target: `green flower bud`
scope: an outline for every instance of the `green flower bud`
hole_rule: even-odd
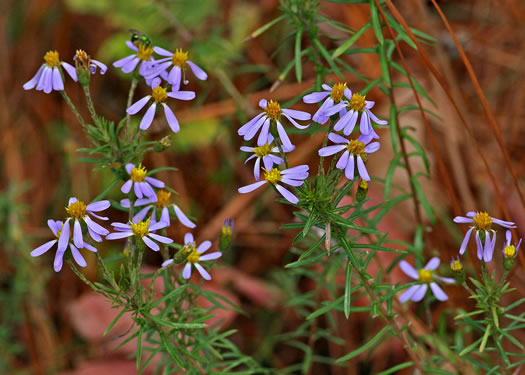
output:
[[[165,150],[170,147],[172,143],[171,138],[170,136],[166,136],[156,143],[155,142],[154,148],[153,146],[155,152],[161,152]]]
[[[466,279],[466,275],[462,264],[460,260],[459,255],[455,261],[453,257],[450,264],[450,269],[454,272],[454,276],[458,284],[462,284],[464,283]]]
[[[515,262],[515,258],[513,257],[505,257],[503,261],[503,266],[505,271],[510,271],[513,267]]]
[[[90,56],[83,50],[77,50],[75,57],[75,65],[77,74],[78,82],[83,86],[89,86],[91,76],[91,72],[90,68],[91,62]]]
[[[232,242],[233,232],[234,223],[232,218],[227,218],[224,222],[224,224],[222,228],[221,227],[221,232],[219,240],[219,244],[218,246],[220,251],[223,253],[229,250],[231,246]]]
[[[358,189],[356,193],[356,198],[354,198],[358,201],[362,201],[365,199],[366,199],[368,191],[368,185],[367,181],[363,180],[361,180],[359,184]]]

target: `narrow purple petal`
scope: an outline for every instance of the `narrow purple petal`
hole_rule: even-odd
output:
[[[347,167],[350,154],[348,150],[346,150],[341,156],[338,161],[335,168],[343,170],[344,169]],[[352,162],[353,164],[353,161]]]
[[[54,268],[55,272],[59,272],[61,269],[63,265],[63,256],[65,252],[65,250],[61,251],[57,251],[55,256],[54,263]]]
[[[292,193],[281,185],[275,185],[276,189],[280,192],[283,197],[291,203],[293,204],[297,204],[299,201],[299,199]]]
[[[129,73],[133,71],[141,60],[135,55],[134,54],[134,58],[125,64],[121,69],[124,73]]]
[[[169,259],[165,261],[161,264],[161,267],[165,267],[168,266],[168,265],[173,263],[174,261],[173,259]]]
[[[291,117],[285,113],[283,111],[283,115],[297,128],[302,130],[307,128],[311,125],[309,124],[304,126],[299,124]]]
[[[78,265],[82,267],[86,267],[87,265],[87,264],[84,258],[76,247],[72,244],[71,243],[70,247],[73,257],[75,261]]]
[[[172,91],[174,92],[169,92],[167,95],[172,98],[180,100],[184,100],[186,101],[194,99],[196,96],[195,92],[193,91]]]
[[[111,204],[110,204],[109,200],[101,200],[103,201],[94,202],[87,205],[86,210],[89,211],[97,212],[102,211],[110,207]]]
[[[495,245],[496,237],[496,233],[493,233],[492,241],[490,238],[490,232],[486,232],[485,245],[483,253],[483,258],[486,263],[490,262],[492,261]]]
[[[284,128],[280,122],[278,120],[277,122],[277,130],[280,138],[283,145],[283,147],[288,148],[294,147],[294,146],[291,142]]]
[[[61,74],[60,75],[60,70],[57,68],[53,68],[52,73],[52,77],[53,89],[59,91],[60,91],[64,90],[64,86]]]
[[[264,180],[239,188],[238,191],[240,193],[247,193],[251,192],[255,190],[266,183],[268,181]]]
[[[189,228],[194,228],[197,226],[192,222],[191,222],[183,212],[177,205],[173,204],[173,207],[176,215],[179,221],[185,226]]]
[[[81,225],[79,220],[77,219],[75,219],[74,226],[73,238],[75,246],[79,247],[83,247],[83,241]]]
[[[362,179],[366,181],[370,181],[370,178],[368,174],[367,170],[363,161],[360,155],[357,155],[356,160],[357,158],[357,165],[359,173]]]
[[[146,96],[136,102],[129,107],[126,112],[131,115],[133,115],[139,112],[148,102],[151,98],[151,96],[149,95],[147,96]]]
[[[205,280],[211,280],[211,276],[210,275],[199,263],[195,263],[194,265],[195,267],[201,275]]]
[[[419,274],[417,270],[410,264],[407,261],[403,260],[398,264],[403,272],[408,276],[416,280],[420,279],[419,278]]]
[[[325,91],[323,92],[315,92],[308,94],[303,97],[303,102],[308,104],[317,103],[321,101],[327,97],[330,93],[330,92]]]
[[[481,241],[481,240],[477,231],[476,230],[475,240],[476,238],[477,250],[477,255],[479,260],[481,260],[483,256],[483,247]]]
[[[357,122],[358,116],[358,112],[354,111],[353,111],[352,115],[349,120],[346,126],[343,131],[343,132],[346,136],[350,135],[353,131]]]
[[[70,236],[70,219],[67,219],[64,224],[62,228],[58,243],[58,252],[64,252],[66,249],[68,245]]]
[[[133,182],[130,178],[130,180],[126,181],[121,188],[121,191],[126,194],[128,194],[130,191],[133,184]]]
[[[37,85],[44,70],[44,65],[41,65],[36,74],[27,82],[23,85],[24,90],[29,90],[35,88]]]
[[[199,67],[194,63],[188,60],[185,64],[189,65],[195,76],[200,80],[206,80],[208,76],[206,72]]]
[[[204,261],[216,259],[222,256],[222,253],[220,252],[215,252],[213,253],[207,254],[199,257],[199,260]]]
[[[319,157],[320,156],[325,157],[333,155],[347,148],[346,145],[330,145],[332,146],[327,146],[318,150]]]
[[[201,254],[208,250],[212,245],[211,241],[205,241],[199,245],[197,249],[197,253]]]
[[[268,118],[267,117],[263,124],[261,131],[258,138],[257,143],[258,146],[262,146],[266,144],[268,141],[269,131],[270,123],[270,119]]]
[[[309,120],[311,119],[311,115],[309,113],[302,111],[295,110],[289,109],[283,109],[282,112],[290,117],[291,117],[298,120]]]
[[[424,284],[420,286],[420,287],[414,294],[411,299],[413,300],[411,301],[417,302],[421,301],[425,295],[428,288],[428,284]]]
[[[421,285],[412,285],[403,292],[399,298],[399,300],[402,304],[410,299],[411,299],[415,292],[419,289]]]
[[[154,202],[155,202],[158,200],[155,192],[151,186],[148,182],[141,182],[137,184],[139,184],[141,189],[145,196],[146,196],[151,200]]]
[[[328,135],[328,139],[335,143],[342,144],[348,144],[350,141],[347,139],[335,133],[331,133]]]
[[[352,153],[349,157],[347,164],[346,163],[345,174],[346,178],[350,180],[353,180],[355,175],[355,167],[354,156]]]
[[[130,231],[126,232],[122,231],[123,232],[114,232],[109,234],[104,238],[107,240],[111,240],[120,239],[132,236],[134,232]]]
[[[156,107],[156,103],[153,103],[148,109],[146,113],[142,119],[139,127],[140,127],[141,130],[147,130],[150,126],[153,120],[155,113]]]
[[[238,129],[238,134],[242,136],[246,134],[246,133],[251,127],[253,125],[260,120],[260,118],[266,113],[262,112],[264,113],[261,113],[256,116],[248,122]]]
[[[143,236],[142,239],[147,246],[154,251],[159,251],[160,249],[159,245],[157,244],[149,238],[147,236]],[[150,233],[149,235],[151,235]]]
[[[424,267],[425,270],[429,270],[431,271],[436,270],[440,263],[440,259],[438,257],[434,257],[430,259]]]
[[[160,47],[154,46],[156,47],[153,47],[154,52],[158,54],[158,55],[171,57],[172,55],[173,57],[173,53],[167,50]]]
[[[370,132],[369,121],[367,112],[363,112],[361,113],[360,126],[360,130],[362,134],[367,134]]]
[[[70,64],[66,62],[62,62],[61,65],[71,78],[76,82],[78,81],[76,70],[77,69]]]
[[[45,243],[45,244],[42,245],[33,250],[30,254],[32,257],[36,257],[41,255],[47,252],[57,241],[56,239]]]
[[[184,243],[187,244],[192,243],[194,242],[194,238],[192,234],[190,233],[186,233],[184,237]]]
[[[168,244],[173,242],[173,240],[167,237],[152,233],[149,233],[148,236],[157,241],[163,243]]]
[[[147,182],[157,188],[163,188],[165,187],[165,183],[155,178],[147,176],[145,179]]]
[[[186,263],[186,264],[183,270],[183,278],[185,279],[189,279],[191,276],[192,271],[191,270],[191,263]]]
[[[444,301],[448,300],[448,297],[438,284],[434,283],[436,282],[431,282],[433,283],[430,283],[430,287],[435,297],[440,301]]]
[[[84,217],[84,219],[87,226],[96,233],[102,235],[106,236],[105,235],[109,234],[109,232],[108,230],[92,220],[89,216]]]

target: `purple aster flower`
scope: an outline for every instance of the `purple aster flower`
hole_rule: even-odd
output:
[[[133,71],[137,66],[140,62],[139,73],[140,75],[144,76],[150,67],[152,61],[154,61],[152,57],[153,52],[153,48],[148,44],[141,43],[140,41],[135,42],[135,44],[128,40],[126,41],[126,45],[135,52],[135,53],[128,56],[113,63],[113,67],[120,68],[125,73],[129,73]]]
[[[315,92],[308,94],[303,97],[303,101],[310,104],[313,103],[317,103],[327,98],[322,104],[321,106],[314,115],[312,119],[316,122],[322,124],[326,123],[331,116],[326,115],[325,111],[331,108],[336,104],[339,104],[343,98],[346,92],[348,97],[351,97],[351,91],[347,87],[347,83],[335,83],[332,88],[328,84],[323,84],[322,87],[325,90],[320,92]]]
[[[86,205],[83,201],[79,201],[76,197],[71,197],[66,210],[70,217],[65,222],[62,228],[58,244],[58,252],[64,252],[70,240],[70,221],[74,219],[73,238],[73,243],[78,248],[83,248],[86,244],[83,238],[81,223],[83,222],[86,224],[90,237],[97,242],[101,242],[102,240],[101,236],[108,235],[109,231],[91,219],[89,215],[102,220],[108,220],[108,218],[99,216],[95,213],[106,209],[110,206],[110,202],[106,200],[91,203]]]
[[[360,129],[361,133],[366,135],[371,134],[378,140],[379,136],[375,132],[372,126],[372,122],[381,125],[386,125],[387,121],[381,120],[374,115],[371,111],[376,102],[365,100],[365,97],[357,93],[352,94],[351,90],[338,84],[341,86],[334,85],[334,90],[327,85],[322,85],[325,90],[330,89],[332,93],[335,89],[337,94],[336,99],[339,99],[342,91],[346,100],[340,99],[340,103],[334,104],[330,107],[328,103],[323,110],[320,120],[325,120],[332,115],[338,113],[340,117],[334,127],[335,131],[343,130],[345,135],[351,134],[361,113],[360,124]]]
[[[330,133],[328,137],[333,143],[338,143],[338,145],[333,145],[322,148],[318,151],[319,155],[323,157],[333,155],[341,151],[345,150],[335,166],[337,168],[345,171],[345,176],[352,181],[355,175],[355,164],[357,163],[358,172],[361,178],[366,181],[371,181],[365,166],[365,161],[367,160],[368,154],[375,152],[380,148],[379,142],[374,142],[370,143],[373,138],[372,135],[362,135],[356,140],[349,140],[335,133]]]
[[[160,220],[170,226],[170,217],[169,208],[172,207],[178,220],[185,226],[189,228],[194,228],[197,226],[191,221],[190,221],[180,208],[176,204],[170,203],[171,193],[164,189],[157,192],[157,201],[152,201],[146,198],[137,199],[134,204],[135,207],[146,206],[138,212],[133,218],[137,220],[143,220],[152,208],[153,210],[152,216],[155,220],[157,217],[157,209],[162,210],[159,222]],[[128,208],[130,207],[130,203],[129,199],[123,199],[120,203],[122,207]]]
[[[62,221],[55,221],[50,219],[48,222],[48,226],[55,236],[54,240],[49,241],[35,249],[29,254],[33,257],[37,257],[45,253],[50,249],[57,243],[58,243],[61,236],[63,225]],[[63,250],[59,251],[58,248],[55,255],[54,266],[55,273],[61,270],[63,263],[63,257],[67,248],[68,243],[72,254],[73,258],[78,265],[82,267],[86,267],[87,263],[81,254],[78,249],[73,243],[69,243],[70,239],[68,238],[66,245]],[[82,247],[93,252],[97,252],[97,249],[87,243],[83,243]]]
[[[250,147],[244,146],[240,148],[241,151],[254,153],[247,159],[246,158],[245,165],[250,159],[256,158],[254,166],[254,178],[258,181],[260,177],[261,159],[266,170],[271,170],[274,164],[278,166],[284,162],[282,158],[274,154],[279,154],[279,148],[276,146],[272,147],[272,143],[274,139],[272,135],[269,133],[268,141],[265,145],[257,147]]]
[[[151,185],[157,188],[164,188],[165,184],[161,181],[152,177],[147,176],[147,172],[146,168],[141,165],[135,166],[134,164],[128,163],[125,168],[130,175],[130,179],[126,181],[122,187],[121,186],[121,191],[126,194],[130,193],[132,186],[134,189],[134,191],[137,198],[142,198],[145,196],[153,202],[157,202],[157,196]]]
[[[506,241],[502,250],[502,253],[506,259],[510,258],[514,258],[517,256],[522,240],[521,238],[518,243],[513,245],[511,243],[512,238],[512,234],[510,230],[506,230]]]
[[[174,133],[179,132],[180,128],[178,121],[171,109],[167,105],[165,102],[169,97],[181,100],[191,100],[196,97],[194,91],[179,91],[167,92],[166,88],[159,86],[157,86],[152,89],[152,94],[145,97],[139,100],[127,109],[128,114],[133,115],[140,111],[150,100],[152,97],[154,101],[148,109],[140,122],[140,129],[145,130],[149,128],[155,115],[157,105],[160,104],[163,106],[166,119],[170,128],[171,128]],[[157,81],[153,84],[159,83]]]
[[[472,232],[474,229],[476,233],[477,253],[479,260],[483,258],[485,262],[491,262],[496,238],[496,232],[491,227],[493,223],[495,223],[506,228],[516,228],[515,223],[505,221],[491,217],[485,212],[472,212],[467,212],[466,217],[458,216],[454,218],[454,222],[459,223],[473,223],[474,225],[467,231],[460,247],[459,253],[462,255],[465,251]],[[480,235],[484,240],[484,246],[481,246],[482,242]],[[493,237],[491,241],[490,234],[492,231]]]
[[[165,222],[152,222],[150,226],[150,217],[147,220],[143,221],[133,219],[130,224],[116,222],[111,224],[117,232],[110,233],[106,237],[106,239],[111,240],[126,238],[131,236],[140,237],[146,246],[147,246],[154,251],[159,251],[160,249],[159,245],[155,242],[153,240],[166,244],[172,243],[174,241],[167,237],[152,233],[167,226]]]
[[[434,281],[437,279],[447,283],[453,283],[456,281],[452,278],[440,277],[432,272],[436,270],[440,263],[439,258],[435,257],[428,261],[424,268],[417,270],[407,262],[403,260],[399,263],[400,267],[405,274],[414,279],[422,282],[423,284],[414,285],[410,287],[399,296],[399,301],[403,303],[409,300],[416,302],[418,302],[422,300],[426,293],[429,285],[435,297],[440,301],[446,301],[448,297],[438,284]]]
[[[185,244],[182,250],[189,255],[186,257],[187,262],[183,269],[183,279],[190,279],[192,272],[192,265],[194,266],[205,280],[211,280],[210,274],[203,268],[199,262],[217,259],[222,256],[222,252],[214,252],[209,254],[203,255],[213,244],[209,241],[205,241],[197,247],[192,234],[190,233],[186,233],[184,239]],[[162,263],[162,268],[174,262],[173,258]]]
[[[298,203],[299,199],[292,193],[283,186],[278,184],[279,182],[293,186],[299,186],[303,185],[304,181],[308,176],[309,165],[301,165],[295,167],[289,168],[282,171],[276,168],[265,172],[264,180],[242,187],[238,189],[239,193],[248,193],[258,188],[268,182],[274,186],[284,198],[293,204]]]
[[[283,149],[287,152],[293,150],[295,146],[291,142],[280,120],[282,115],[288,119],[297,129],[306,129],[310,125],[303,126],[298,124],[294,119],[301,120],[308,120],[312,117],[309,113],[301,111],[288,109],[281,109],[280,105],[277,101],[262,99],[259,103],[260,108],[264,109],[266,111],[261,113],[245,124],[238,130],[238,134],[244,137],[245,140],[251,140],[259,130],[261,130],[257,141],[257,146],[263,146],[267,143],[271,125],[276,126],[279,137],[283,145]]]
[[[33,78],[24,84],[23,87],[26,91],[36,87],[36,90],[41,90],[48,94],[53,90],[60,91],[64,90],[64,82],[61,73],[60,66],[64,67],[67,73],[76,81],[77,79],[75,68],[71,65],[65,62],[60,62],[58,51],[48,51],[44,56],[45,63],[41,65],[41,66]]]
[[[200,80],[207,80],[207,74],[199,67],[194,63],[188,59],[188,52],[185,52],[181,49],[176,49],[175,54],[160,47],[154,47],[153,50],[158,54],[162,56],[166,56],[168,57],[157,60],[152,64],[151,64],[145,76],[146,79],[150,79],[160,75],[172,85],[174,91],[178,91],[180,88],[181,79],[187,85],[187,81],[183,77],[186,65],[188,65],[196,77]],[[174,66],[168,74],[164,73],[172,66]]]

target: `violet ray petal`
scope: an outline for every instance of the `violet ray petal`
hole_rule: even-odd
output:
[[[192,243],[194,242],[194,238],[192,234],[190,233],[186,233],[184,237],[184,243],[187,244]]]
[[[187,263],[184,267],[183,272],[183,278],[185,279],[189,279],[191,276],[191,263]]]
[[[87,205],[86,210],[89,211],[97,212],[102,211],[110,207],[111,205],[112,204],[108,201],[110,200],[101,200],[103,201],[93,202]]]
[[[303,97],[303,102],[308,104],[317,103],[325,99],[330,93],[325,91],[323,92],[315,92],[308,94]]]
[[[210,275],[199,263],[195,263],[194,265],[195,267],[201,275],[205,280],[211,280],[211,276]]]
[[[366,181],[370,181],[370,178],[364,163],[361,156],[357,154],[356,158],[358,170],[360,175],[362,179]]]
[[[159,251],[160,249],[159,245],[157,244],[149,238],[147,236],[143,236],[142,239],[146,245],[147,246],[154,251]],[[149,235],[151,235],[150,233]]]
[[[410,299],[411,299],[415,292],[419,289],[421,285],[412,285],[403,292],[399,298],[399,300],[402,304]]]
[[[193,62],[188,60],[186,63],[190,68],[196,77],[200,80],[206,80],[208,76],[206,72],[199,67],[194,63]]]
[[[23,85],[24,90],[28,90],[32,89],[36,87],[39,81],[45,66],[43,65],[41,65],[36,74],[27,82]]]
[[[32,257],[36,257],[41,255],[47,252],[57,241],[56,239],[54,240],[52,240],[40,246],[33,250],[30,254]]]
[[[413,300],[411,301],[417,302],[421,301],[425,295],[428,288],[428,284],[424,284],[420,286],[420,287],[414,294],[411,299]]]
[[[433,282],[431,282],[430,285],[430,287],[435,297],[440,301],[444,301],[448,300],[448,297],[442,289],[437,283]]]
[[[167,237],[163,236],[153,233],[149,233],[148,236],[157,241],[166,244],[173,243],[173,240]]]
[[[207,251],[212,245],[211,241],[203,241],[197,248],[197,253],[200,254],[201,254]]]
[[[353,180],[355,175],[355,168],[354,155],[350,153],[349,158],[347,164],[346,163],[345,174],[346,178],[350,180]]]
[[[156,105],[156,103],[153,103],[148,109],[141,121],[139,126],[141,130],[147,130],[151,125],[155,115]]]
[[[84,258],[76,247],[72,244],[70,244],[70,248],[74,259],[77,264],[82,267],[86,267],[87,265],[87,264]]]
[[[64,252],[66,249],[68,245],[70,236],[70,219],[67,219],[64,224],[62,228],[58,243],[58,252]]]
[[[337,169],[341,169],[342,170],[346,168],[347,167],[350,154],[348,150],[346,150],[341,156],[337,162],[336,167]],[[352,162],[353,164],[353,161]]]
[[[147,182],[157,188],[163,188],[165,187],[165,183],[155,178],[148,176],[145,179]]]
[[[429,270],[431,271],[436,270],[440,263],[440,259],[438,257],[434,257],[430,259],[424,267],[425,270]]]
[[[297,204],[299,201],[299,199],[292,193],[281,185],[276,185],[275,184],[276,188],[283,197],[291,203],[293,204]]]
[[[76,247],[83,247],[83,241],[81,225],[79,220],[77,219],[76,218],[74,222],[73,241]]]
[[[197,226],[193,222],[189,220],[182,210],[176,205],[174,203],[173,207],[176,215],[179,221],[185,226],[189,228],[194,228]]]
[[[216,252],[208,254],[199,257],[199,260],[204,261],[206,261],[216,259],[222,256],[222,253],[220,252]]]
[[[419,278],[419,274],[417,270],[410,264],[407,261],[403,260],[398,264],[403,272],[408,276],[416,280],[420,279]]]
[[[461,256],[462,255],[463,255],[467,247],[468,242],[472,232],[474,230],[474,226],[467,231],[465,236],[461,244],[459,252]]]

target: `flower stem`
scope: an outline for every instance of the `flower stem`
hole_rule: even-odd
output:
[[[61,90],[60,92],[62,96],[77,118],[86,134],[87,134],[87,128],[84,120],[79,112],[65,91],[66,90]]]
[[[130,88],[128,95],[127,105],[126,109],[130,107],[132,103],[134,95],[135,90],[137,86],[138,82],[137,77],[133,76]],[[126,112],[126,117],[127,125],[125,129],[125,139],[128,139],[130,124],[130,114]]]
[[[95,110],[93,102],[90,94],[89,87],[88,85],[84,85],[83,88],[86,98],[88,108],[92,119],[94,123],[94,125],[99,126],[98,116]]]

